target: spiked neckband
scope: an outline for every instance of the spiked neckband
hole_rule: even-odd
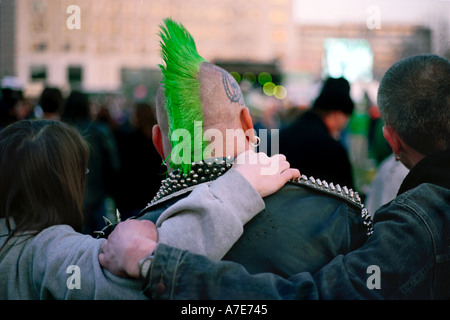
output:
[[[189,174],[184,173],[180,168],[170,173],[166,179],[162,180],[160,188],[156,195],[144,210],[151,206],[163,201],[165,201],[187,191],[189,191],[195,186],[201,183],[211,182],[218,178],[231,168],[234,163],[234,157],[228,156],[229,157],[207,159],[191,163],[191,169]]]
[[[189,174],[183,173],[183,170],[178,169],[170,173],[167,178],[161,182],[161,186],[153,200],[140,213],[148,211],[153,206],[188,192],[194,189],[196,185],[203,183],[210,183],[228,171],[234,163],[234,158],[230,156],[223,158],[214,158],[193,162]],[[338,184],[329,183],[323,180],[313,178],[302,175],[302,178],[291,180],[289,183],[306,187],[344,200],[360,209],[362,221],[367,229],[367,237],[373,233],[373,223],[372,218],[368,211],[364,206],[358,193],[346,187],[342,187]]]

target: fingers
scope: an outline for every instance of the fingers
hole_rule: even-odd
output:
[[[290,167],[290,163],[287,161],[281,161],[279,164],[279,172],[280,174],[289,169]]]
[[[108,255],[107,254],[108,250],[108,246],[106,245],[107,241],[104,241],[101,247],[102,247],[102,252],[99,254],[98,259],[102,267],[107,268],[109,265]]]
[[[279,176],[283,174],[282,180],[284,181],[288,177],[292,177],[291,179],[299,177],[300,175],[298,170],[290,171],[290,164],[287,160],[285,154],[278,154],[268,157],[266,153],[261,152],[257,153],[251,150],[247,150],[239,155],[237,160],[239,160],[235,162],[234,168],[241,172],[244,176],[248,178],[250,174],[249,171],[253,168],[254,170],[259,169],[259,174],[266,176]],[[258,174],[256,171],[253,175],[257,176]]]
[[[106,265],[105,257],[104,253],[100,253],[98,257],[98,259],[100,263],[101,266],[105,267]]]
[[[300,171],[297,169],[290,168],[282,172],[281,173],[280,175],[283,181],[286,182],[293,179],[300,178]]]
[[[272,161],[277,162],[278,160],[278,172],[277,172],[281,177],[284,182],[286,182],[292,179],[301,177],[300,176],[300,171],[297,169],[290,168],[290,164],[287,160],[285,155],[281,154],[278,154],[271,157]]]
[[[100,253],[98,257],[99,262],[102,267],[111,271],[113,271],[110,265],[110,261],[104,253]]]
[[[102,251],[99,255],[99,260],[101,265],[104,266],[107,264],[107,256],[109,249],[108,245],[108,241],[106,240],[102,243],[101,248]]]
[[[283,154],[278,154],[274,155],[270,158],[273,159],[274,161],[278,161],[281,162],[286,161],[286,156]]]

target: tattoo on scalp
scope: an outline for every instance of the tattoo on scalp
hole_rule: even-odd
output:
[[[240,88],[236,81],[232,81],[235,79],[231,79],[229,74],[225,71],[223,70],[219,70],[222,74],[222,80],[225,91],[226,94],[230,101],[230,105],[232,103],[238,103],[242,106],[244,106],[245,105],[243,96]]]

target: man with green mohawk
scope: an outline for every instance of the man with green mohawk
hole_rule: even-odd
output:
[[[156,113],[158,124],[153,127],[153,142],[163,160],[168,160],[168,178],[163,181],[159,192],[137,218],[151,220],[159,228],[164,228],[164,221],[171,216],[165,210],[172,207],[191,206],[185,199],[192,192],[199,192],[201,186],[209,184],[225,173],[233,180],[236,189],[244,188],[242,176],[232,168],[233,159],[239,160],[257,141],[251,116],[245,105],[241,90],[234,78],[225,70],[207,61],[198,54],[193,38],[183,26],[167,18],[161,28],[162,68],[163,80],[157,94]],[[361,245],[371,232],[371,225],[364,220],[368,215],[357,193],[344,187],[313,178],[302,177],[288,183],[279,191],[264,199],[264,209],[247,223],[243,235],[226,254],[224,259],[239,262],[251,273],[271,272],[286,276],[302,271],[313,272],[340,254],[344,254]],[[215,227],[206,227],[199,236],[199,247],[211,242],[222,243]],[[182,159],[187,152],[193,160],[183,163],[174,153],[182,152]],[[165,232],[178,239],[184,235],[174,232]],[[191,138],[190,144],[179,140],[180,136]],[[186,219],[184,227],[190,223],[194,226],[198,222]],[[212,131],[214,140],[209,143],[207,138]],[[221,228],[227,228],[229,223],[224,219]],[[175,242],[159,238],[160,243]],[[214,207],[204,208],[214,214]],[[225,205],[217,201],[217,206]],[[316,239],[328,239],[323,242]],[[200,143],[204,139],[207,143]]]

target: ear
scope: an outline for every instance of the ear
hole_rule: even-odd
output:
[[[254,137],[255,135],[254,130],[253,121],[248,108],[246,107],[245,107],[241,109],[240,116],[240,120],[242,128],[247,135],[250,141],[254,142],[255,138]]]
[[[159,126],[157,124],[153,126],[152,131],[152,140],[155,147],[155,148],[160,155],[163,160],[165,160],[164,151],[163,147],[161,130]]]
[[[400,137],[399,137],[397,133],[392,127],[388,126],[384,126],[383,129],[383,133],[384,137],[391,147],[395,155],[401,155],[399,154],[405,150],[403,150],[402,141]]]

